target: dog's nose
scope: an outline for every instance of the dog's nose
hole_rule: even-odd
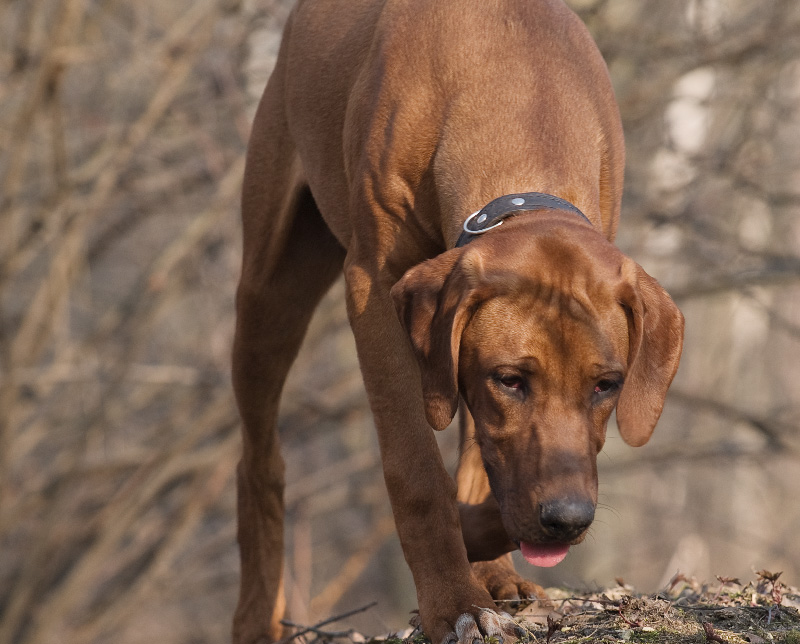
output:
[[[591,501],[564,499],[540,504],[540,524],[543,530],[548,536],[565,541],[570,541],[580,535],[593,522],[595,507]]]

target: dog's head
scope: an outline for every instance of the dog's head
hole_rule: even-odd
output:
[[[588,225],[540,222],[533,232],[506,225],[463,248],[454,249],[410,269],[391,291],[420,365],[426,416],[433,429],[441,430],[451,422],[462,395],[474,419],[481,456],[510,538],[520,543],[529,561],[545,563],[560,547],[580,541],[593,518],[597,497],[596,457],[604,442],[608,419],[616,406],[619,431],[626,442],[637,447],[647,442],[660,415],[666,393],[679,364],[683,335],[683,317],[666,292],[639,266]]]

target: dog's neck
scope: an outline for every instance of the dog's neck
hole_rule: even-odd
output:
[[[464,223],[462,231],[454,247],[462,247],[469,243],[476,237],[502,224],[503,220],[521,212],[548,209],[553,210],[562,210],[571,212],[581,217],[591,225],[591,222],[582,211],[569,202],[556,196],[544,193],[531,192],[527,193],[509,194],[493,200],[485,206],[468,217]]]

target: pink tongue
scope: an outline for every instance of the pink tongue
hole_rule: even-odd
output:
[[[569,544],[534,544],[522,541],[520,545],[522,554],[528,563],[535,566],[542,567],[551,567],[561,562],[567,555],[569,548]]]

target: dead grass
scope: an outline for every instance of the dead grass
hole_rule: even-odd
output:
[[[577,592],[551,588],[546,591],[552,602],[550,613],[536,603],[518,608],[508,602],[500,605],[501,609],[510,611],[527,633],[521,643],[578,644],[594,642],[613,644],[621,642],[670,644],[716,642],[720,644],[755,644],[778,643],[795,644],[800,638],[800,590],[783,585],[776,577],[762,571],[755,581],[744,584],[732,579],[718,579],[717,585],[711,586],[677,575],[663,592],[653,595],[639,595],[621,581],[616,587],[590,592]],[[350,615],[344,614],[311,627],[299,626],[289,640],[312,644],[348,641],[358,644],[369,642],[373,644],[430,644],[430,640],[419,629],[417,615],[412,618],[412,626],[403,633],[373,638],[340,626]],[[329,630],[335,622],[339,630]],[[490,644],[494,638],[485,640]]]

